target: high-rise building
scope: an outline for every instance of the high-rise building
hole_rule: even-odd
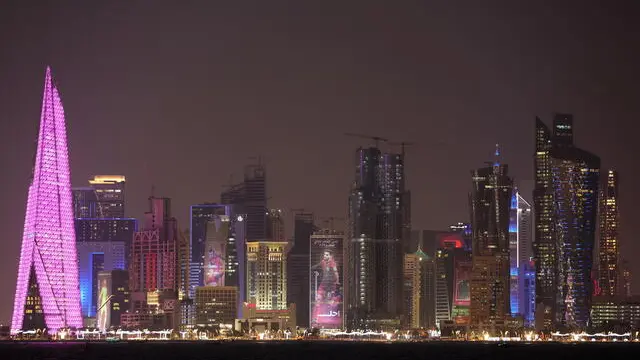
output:
[[[238,214],[244,214],[246,230],[246,237],[247,241],[255,241],[268,239],[267,230],[267,218],[266,171],[264,166],[260,163],[246,166],[244,172],[244,179],[242,183],[231,185],[229,189],[225,191],[221,194],[221,204],[230,204],[234,206],[234,211]]]
[[[524,290],[525,270],[525,265],[529,263],[531,256],[532,215],[531,206],[521,195],[516,189],[512,195],[510,211],[509,238],[510,264],[510,292],[511,314],[524,314],[524,304],[526,295]]]
[[[602,296],[618,296],[620,283],[619,280],[620,273],[619,262],[619,234],[618,195],[618,173],[612,170],[608,170],[606,180],[600,193],[600,211],[599,216],[600,224],[599,228],[600,232],[599,247],[599,284]]]
[[[97,205],[100,210],[102,217],[111,218],[123,218],[125,215],[125,177],[120,175],[96,175],[93,179],[89,180],[89,184],[95,191],[97,201]]]
[[[178,247],[180,234],[178,230],[177,220],[171,216],[171,209],[170,198],[158,198],[153,196],[149,198],[150,211],[145,213],[145,221],[142,229],[134,234],[129,269],[132,310],[133,313],[143,313],[160,317],[165,326],[173,328],[175,311],[178,311],[177,301],[179,288],[178,275]]]
[[[622,277],[620,295],[623,297],[632,297],[632,276],[630,268],[628,261],[622,261],[621,272]]]
[[[256,241],[246,243],[247,251],[247,285],[246,294],[248,303],[255,304],[256,310],[284,310],[288,308],[286,303],[287,295],[286,252],[288,244],[287,242]]]
[[[98,218],[103,217],[101,210],[98,205],[97,195],[94,188],[89,187],[72,188],[74,218]]]
[[[536,278],[535,264],[531,261],[524,264],[524,270],[520,273],[524,274],[521,281],[522,287],[523,301],[520,302],[520,307],[525,327],[532,327],[535,325],[536,299],[535,294],[536,288],[535,284]]]
[[[344,316],[343,301],[343,283],[341,279],[343,275],[343,264],[344,234],[331,229],[323,229],[315,232],[310,238],[309,288],[311,289],[309,296],[310,320],[310,326],[314,328],[333,329],[343,329]]]
[[[244,257],[246,222],[246,214],[236,212],[236,206],[221,204],[207,204],[191,205],[190,212],[190,243],[191,259],[189,279],[189,298],[193,299],[195,295],[195,288],[199,286],[211,286],[213,279],[217,277],[218,286],[238,286],[240,301],[244,301]],[[213,269],[222,266],[219,270]]]
[[[472,239],[473,235],[470,223],[459,222],[449,226],[449,231],[453,233],[460,233],[462,236],[465,243],[465,248],[471,251],[472,247]]]
[[[129,252],[135,231],[137,231],[137,220],[124,218],[119,219],[105,218],[76,218],[75,223],[79,271],[80,295],[83,317],[94,317],[96,313],[96,306],[98,306],[98,273],[102,271],[109,271],[118,269],[123,270],[128,269]]]
[[[472,247],[471,297],[470,308],[471,324],[475,326],[490,325],[505,320],[510,313],[509,287],[510,283],[509,258],[509,227],[510,209],[513,187],[513,180],[507,175],[508,169],[507,165],[500,164],[499,160],[500,152],[496,145],[495,161],[489,166],[472,171],[473,188],[470,195],[471,211],[471,226],[473,234]]]
[[[288,304],[292,303],[296,304],[296,313],[297,325],[303,327],[308,327],[310,323],[309,318],[310,310],[309,306],[310,286],[309,281],[310,251],[310,239],[315,229],[314,222],[314,215],[311,213],[296,213],[294,217],[294,232],[293,245],[287,256],[287,273],[288,277],[287,288]]]
[[[405,254],[404,263],[404,271],[405,327],[414,328],[433,328],[435,325],[435,277],[433,260],[419,248],[415,253]]]
[[[351,190],[349,201],[349,243],[346,247],[348,260],[346,275],[348,314],[347,324],[349,328],[398,328],[403,312],[403,250],[409,235],[407,228],[410,221],[407,208],[409,195],[405,188],[404,154],[382,153],[377,147],[359,148],[356,152],[356,177]]]
[[[29,187],[27,205],[15,296],[11,332],[15,333],[29,326],[30,315],[42,310],[42,317],[35,316],[43,320],[50,334],[64,327],[81,327],[82,323],[78,277],[78,271],[75,234],[73,226],[73,212],[69,162],[64,110],[58,89],[53,80],[50,68],[47,67],[37,148],[31,183]],[[34,303],[27,303],[28,298]]]
[[[583,329],[588,325],[593,284],[591,276],[597,217],[600,158],[573,145],[573,119],[571,115],[563,114],[555,114],[552,132],[540,119],[536,118],[535,186],[534,191],[535,233],[533,248],[536,271],[536,329],[570,328]]]

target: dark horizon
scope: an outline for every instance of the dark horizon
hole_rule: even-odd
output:
[[[126,217],[142,218],[153,185],[157,196],[170,197],[181,228],[187,228],[189,205],[218,201],[223,185],[241,180],[242,167],[260,155],[266,163],[269,207],[284,209],[305,208],[320,217],[345,217],[350,186],[354,176],[353,155],[357,147],[372,144],[365,139],[343,136],[349,131],[417,143],[407,148],[407,187],[411,192],[413,229],[443,229],[452,223],[469,220],[468,197],[472,182],[470,172],[491,159],[496,142],[500,144],[502,156],[525,199],[531,203],[535,116],[550,126],[554,112],[573,114],[576,146],[602,158],[602,172],[612,168],[620,171],[621,257],[630,261],[640,250],[630,225],[640,212],[632,205],[640,200],[640,189],[632,185],[639,174],[631,145],[635,142],[633,119],[640,119],[640,52],[636,43],[640,30],[637,1],[591,1],[553,3],[496,1],[428,4],[416,1],[393,4],[377,1],[304,3],[286,1],[221,4],[202,1],[173,7],[166,2],[18,2],[5,4],[0,16],[0,108],[2,112],[2,179],[1,232],[5,246],[0,263],[0,323],[8,323],[11,315],[29,179],[33,163],[46,65],[51,65],[62,95],[67,121],[73,187],[87,186],[88,179],[97,174],[119,174],[127,176]],[[640,274],[640,262],[631,262],[633,273]],[[289,219],[287,237],[293,233]]]

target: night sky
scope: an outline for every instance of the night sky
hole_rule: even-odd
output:
[[[142,218],[153,184],[156,195],[170,197],[181,227],[187,227],[189,204],[218,200],[223,184],[240,181],[242,168],[254,156],[262,156],[267,166],[269,206],[308,209],[322,216],[346,216],[348,191],[354,176],[354,150],[369,141],[342,135],[351,131],[418,143],[407,150],[406,172],[412,195],[412,221],[414,229],[441,229],[456,221],[468,221],[467,195],[471,185],[470,170],[491,159],[495,144],[499,141],[512,174],[531,200],[534,145],[534,116],[539,115],[550,125],[553,111],[573,113],[576,145],[601,156],[603,165],[621,171],[621,246],[623,256],[632,261],[636,279],[640,279],[640,245],[631,224],[639,218],[640,189],[635,124],[640,118],[640,13],[635,1],[254,1],[176,1],[177,7],[161,1],[21,1],[0,3],[0,198],[0,323],[10,321],[29,177],[35,150],[45,68],[50,63],[62,94],[67,120],[73,186],[84,186],[94,174],[124,174],[127,178],[127,216]]]

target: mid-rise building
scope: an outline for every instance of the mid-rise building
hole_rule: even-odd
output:
[[[205,286],[196,288],[195,304],[196,312],[196,325],[200,327],[213,326],[218,326],[222,328],[233,328],[237,314],[237,300],[238,291],[237,287],[231,286]]]
[[[595,331],[605,332],[609,331],[614,332],[620,332],[637,331],[640,327],[640,297],[617,297],[602,296],[598,297],[594,297],[592,305],[591,321],[591,325]]]
[[[513,181],[508,175],[508,167],[499,161],[500,151],[496,145],[495,160],[489,166],[472,171],[473,188],[470,196],[471,208],[471,226],[473,234],[471,286],[470,316],[472,326],[492,326],[507,319],[510,314],[510,292],[509,249],[509,229],[510,209],[513,187]]]
[[[356,151],[355,163],[356,174],[349,198],[349,221],[348,232],[349,243],[346,247],[348,266],[345,277],[347,290],[346,294],[348,314],[347,327],[353,329],[376,328],[385,328],[394,329],[398,327],[403,313],[403,252],[409,239],[409,193],[405,188],[404,152],[399,154],[383,153],[376,147],[360,148]]]
[[[600,159],[596,156],[573,145],[573,116],[566,114],[556,114],[553,123],[553,133],[540,119],[536,118],[534,211],[535,215],[535,234],[533,248],[536,271],[536,328],[540,330],[545,329],[585,329],[589,322],[593,284],[592,278],[593,252],[597,219]]]
[[[98,288],[96,315],[96,320],[97,328],[102,332],[106,332],[109,328],[121,326],[121,316],[125,311],[129,309],[130,302],[128,281],[129,283],[129,276],[126,270],[99,271],[97,278]]]
[[[287,288],[286,255],[287,242],[257,241],[246,243],[247,251],[247,298],[248,302],[254,304],[258,310],[283,310],[287,309]]]
[[[599,225],[600,236],[599,243],[599,284],[602,295],[612,297],[618,295],[620,287],[619,246],[619,226],[618,203],[618,172],[609,170],[602,188],[600,192]]]

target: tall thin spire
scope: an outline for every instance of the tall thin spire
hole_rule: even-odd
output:
[[[25,307],[31,266],[35,269],[35,280],[38,286],[45,323],[50,332],[66,327],[82,327],[75,232],[74,226],[69,164],[64,112],[59,93],[52,79],[51,69],[47,66],[46,73],[38,142],[32,181],[29,188],[23,236],[11,329],[13,334],[24,328]]]

